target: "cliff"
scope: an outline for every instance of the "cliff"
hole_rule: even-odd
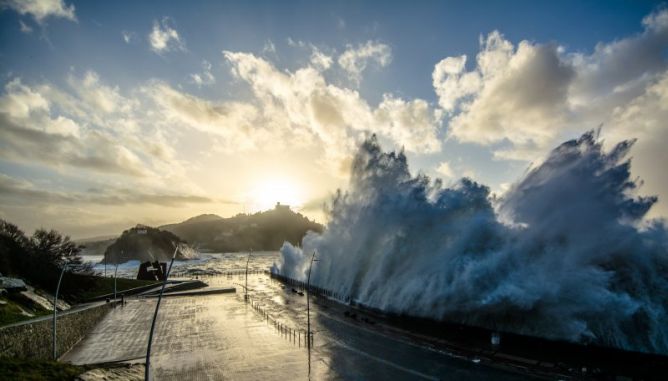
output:
[[[107,263],[121,263],[129,260],[152,261],[169,261],[174,253],[175,245],[179,245],[179,249],[177,253],[177,259],[190,259],[195,257],[195,252],[191,249],[187,247],[186,242],[173,233],[155,228],[142,225],[138,225],[135,227],[124,231],[120,237],[106,249],[104,255]]]

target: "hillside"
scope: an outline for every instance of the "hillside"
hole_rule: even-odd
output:
[[[106,238],[107,237],[97,240],[93,239],[83,240],[74,241],[82,246],[81,256],[97,255],[103,255],[108,247],[115,242],[118,237],[114,237]]]
[[[142,225],[138,225],[135,227],[124,231],[120,237],[106,249],[104,255],[107,263],[120,263],[129,260],[152,261],[169,261],[174,253],[175,245],[180,245],[177,255],[177,259],[189,259],[194,256],[194,252],[187,247],[182,239],[170,232]]]
[[[212,214],[198,216],[177,224],[163,225],[160,229],[172,232],[200,250],[225,252],[226,251],[265,250],[278,250],[285,240],[295,245],[299,243],[308,230],[322,232],[322,225],[312,221],[299,213],[295,213],[287,206],[278,204],[275,209],[250,215],[240,214],[230,218],[223,218]]]

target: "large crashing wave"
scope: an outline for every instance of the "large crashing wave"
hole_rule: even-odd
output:
[[[457,322],[524,334],[652,352],[668,353],[668,234],[663,222],[642,220],[657,198],[634,198],[630,193],[638,184],[630,178],[630,161],[625,158],[633,142],[623,142],[607,153],[591,132],[555,148],[543,164],[530,171],[500,199],[493,201],[487,187],[464,178],[451,188],[447,188],[423,175],[411,177],[404,154],[383,153],[374,137],[363,143],[353,162],[349,192],[336,194],[332,202],[330,221],[322,234],[308,233],[299,249],[285,242],[279,262],[271,270],[293,278],[305,279],[311,253],[315,250],[318,260],[313,268],[312,283],[385,311]]]

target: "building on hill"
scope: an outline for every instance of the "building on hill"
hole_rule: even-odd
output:
[[[290,206],[285,204],[281,204],[280,202],[277,202],[275,208],[275,210],[280,211],[290,211]]]

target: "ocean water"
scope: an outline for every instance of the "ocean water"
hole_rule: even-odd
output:
[[[228,272],[245,270],[248,257],[248,253],[201,253],[197,259],[187,260],[176,260],[173,265],[172,272],[173,276],[183,276],[188,277],[198,275],[219,275]],[[116,271],[118,278],[135,279],[140,265],[140,261],[132,260],[118,265],[118,270],[114,264],[105,264],[101,255],[83,256],[84,262],[91,263],[95,272],[100,275],[112,277]],[[279,251],[252,252],[251,258],[248,264],[249,270],[259,271],[268,270],[279,257]]]

